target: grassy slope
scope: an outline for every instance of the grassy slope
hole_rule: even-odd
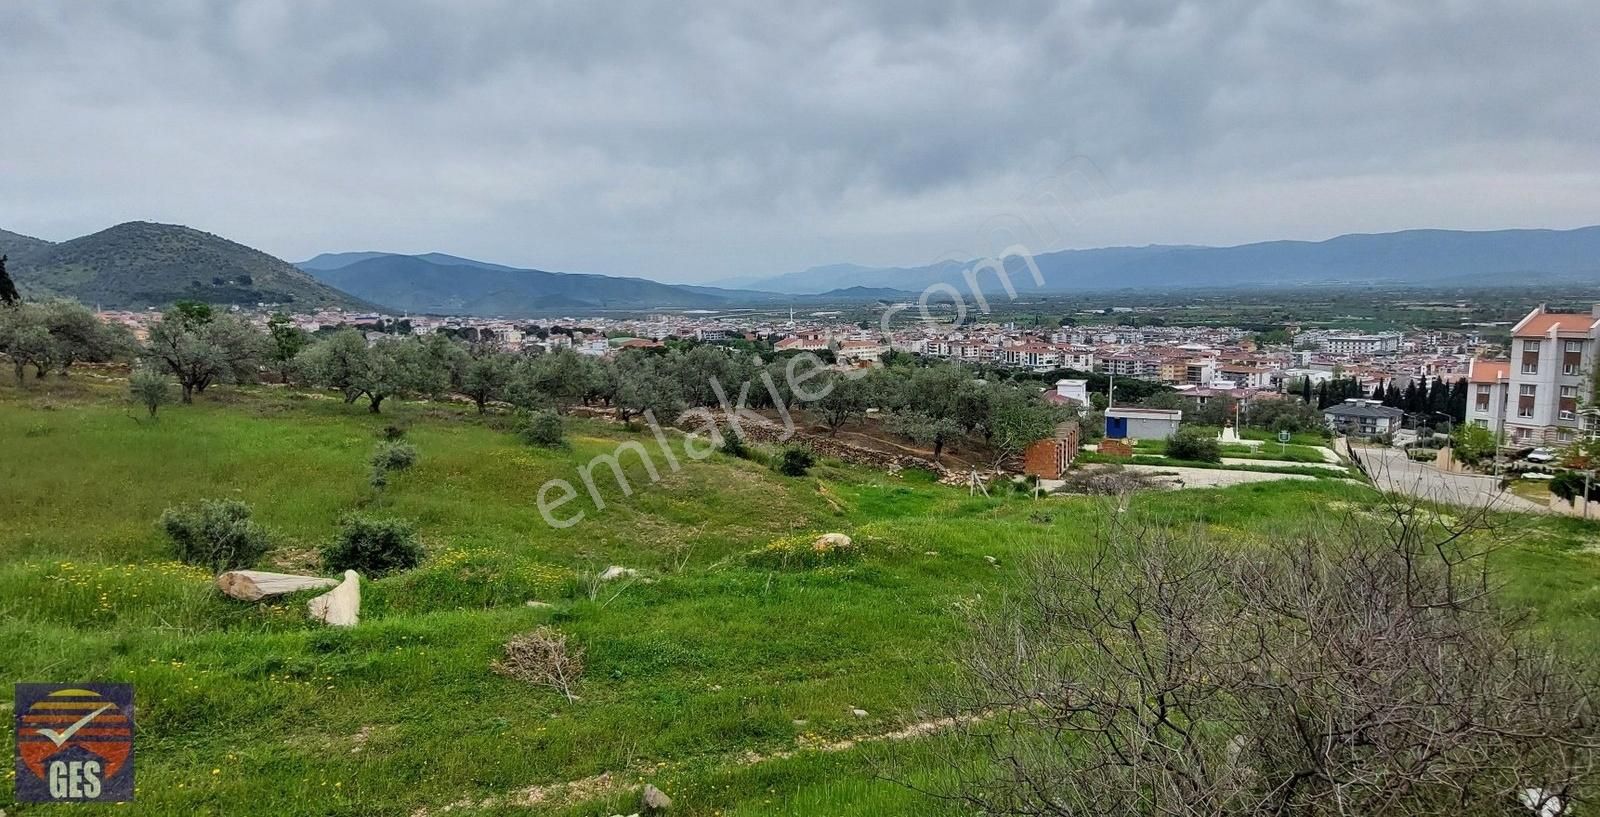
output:
[[[539,452],[450,407],[397,404],[381,418],[327,400],[291,400],[275,393],[206,396],[199,405],[167,409],[158,423],[139,422],[113,388],[80,382],[0,392],[0,681],[39,680],[129,680],[139,695],[139,814],[222,814],[245,802],[253,812],[286,815],[406,813],[471,798],[473,814],[529,813],[506,797],[524,788],[611,772],[624,781],[649,779],[673,795],[683,814],[940,814],[939,806],[872,776],[868,751],[812,752],[750,765],[741,756],[892,729],[916,718],[921,693],[959,627],[952,605],[1003,589],[1011,565],[1032,548],[1080,546],[1096,508],[1090,500],[977,499],[918,479],[824,465],[806,479],[784,479],[752,463],[716,456],[624,498],[612,490],[607,508],[567,531],[545,527],[532,501],[537,487],[625,437],[612,426],[577,424],[571,452]],[[339,632],[304,623],[300,599],[260,606],[226,602],[209,590],[209,576],[167,561],[153,520],[169,505],[203,497],[237,497],[253,504],[291,561],[328,538],[340,513],[373,502],[364,463],[378,428],[399,418],[409,423],[423,462],[393,480],[380,510],[419,521],[431,558],[419,571],[364,585],[363,625]],[[1563,629],[1593,642],[1600,633],[1600,566],[1594,529],[1553,519],[1530,524],[1530,544],[1504,554],[1513,599],[1542,607]],[[1220,536],[1235,537],[1318,511],[1361,512],[1364,488],[1325,482],[1253,484],[1205,496],[1184,492],[1142,498],[1144,509],[1209,524]],[[587,646],[589,663],[577,703],[499,677],[486,669],[508,635],[552,621]],[[743,555],[782,537],[834,530],[848,532],[867,548],[859,562],[779,572],[749,565]],[[610,564],[638,567],[658,580],[591,601],[577,574]],[[633,796],[599,790],[589,799],[554,794],[538,807],[552,814],[629,813]],[[33,814],[9,802],[10,786],[0,786],[0,809]],[[526,607],[530,598],[554,602],[555,610]]]

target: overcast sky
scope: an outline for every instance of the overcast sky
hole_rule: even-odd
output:
[[[788,272],[830,262],[911,265],[988,253],[998,224],[1036,250],[1144,243],[1226,244],[1408,228],[1576,227],[1600,222],[1600,5],[1594,1],[1109,0],[835,3],[538,3],[525,0],[129,2],[3,2],[0,11],[0,226],[57,241],[133,219],[191,224],[296,261],[325,250],[441,251],[519,265],[685,281]]]

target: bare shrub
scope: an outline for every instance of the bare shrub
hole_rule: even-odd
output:
[[[533,631],[515,636],[505,644],[505,656],[492,664],[492,668],[500,674],[529,683],[552,688],[570,700],[577,700],[571,689],[584,670],[584,653],[581,646],[569,642],[566,635],[551,627],[541,626]]]
[[[957,657],[962,673],[941,695],[946,712],[965,717],[944,750],[955,775],[934,794],[962,802],[980,813],[1012,815],[1387,815],[1566,814],[1589,798],[1600,743],[1592,671],[1565,659],[1517,613],[1499,604],[1487,557],[1496,546],[1474,514],[1466,522],[1396,506],[1380,524],[1367,519],[1337,528],[1310,525],[1270,543],[1210,543],[1199,530],[1139,520],[1136,513],[1106,515],[1090,554],[1047,551],[1025,566],[1022,589],[1004,603],[975,615],[971,637]]]

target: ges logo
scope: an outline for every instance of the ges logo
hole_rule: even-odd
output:
[[[133,799],[133,686],[126,684],[19,684],[15,686],[16,800],[26,802],[109,802]]]

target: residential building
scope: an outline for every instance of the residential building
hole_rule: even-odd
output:
[[[1056,381],[1055,390],[1044,393],[1044,399],[1049,402],[1065,405],[1089,406],[1090,402],[1087,387],[1087,380],[1081,379],[1063,379]]]
[[[1397,333],[1381,333],[1379,334],[1345,335],[1331,335],[1324,338],[1321,345],[1322,349],[1333,354],[1346,355],[1373,355],[1394,354],[1400,352],[1401,336]]]
[[[1505,360],[1473,360],[1469,365],[1468,377],[1469,389],[1466,417],[1468,423],[1489,429],[1498,435],[1502,430],[1508,403],[1507,398],[1510,387],[1511,363]]]
[[[1589,313],[1557,313],[1538,307],[1513,327],[1504,423],[1504,444],[1517,446],[1567,443],[1585,427],[1586,419],[1579,410],[1591,403],[1597,354],[1600,350],[1600,304]]]
[[[1380,401],[1360,398],[1351,398],[1342,403],[1328,408],[1323,412],[1325,421],[1330,429],[1347,436],[1366,437],[1375,437],[1391,433],[1400,427],[1405,412],[1399,408],[1382,405]]]

